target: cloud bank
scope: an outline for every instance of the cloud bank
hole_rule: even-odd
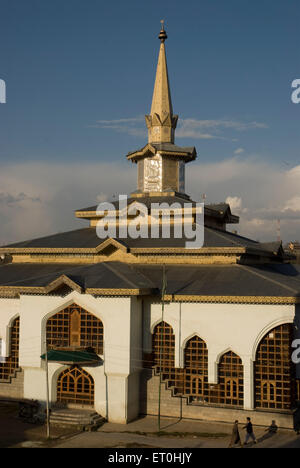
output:
[[[236,141],[236,133],[256,129],[265,129],[269,127],[264,123],[254,121],[248,122],[243,122],[232,119],[198,120],[200,119],[188,118],[184,119],[180,118],[178,122],[176,133],[176,138],[190,138],[211,140],[214,139],[231,140]],[[120,133],[125,133],[132,136],[142,137],[145,138],[147,133],[144,116],[141,116],[111,120],[98,120],[95,124],[88,126],[92,128],[99,128],[109,130]],[[245,150],[238,148],[236,155]]]
[[[87,163],[69,165],[61,163],[32,163],[2,165],[0,176],[0,245],[87,226],[86,222],[77,220],[74,215],[74,210],[95,205],[102,201],[111,199],[119,194],[127,194],[136,189],[136,166],[129,163],[122,164],[108,163]],[[300,165],[287,170],[275,165],[266,164],[262,158],[253,156],[243,160],[236,157],[218,162],[203,164],[199,161],[187,165],[186,190],[195,200],[201,200],[201,194],[206,193],[206,203],[214,203],[226,201],[231,204],[232,212],[240,216],[240,225],[227,226],[229,230],[238,230],[239,234],[263,241],[274,240],[278,237],[278,218],[281,222],[281,236],[284,241],[300,239]]]

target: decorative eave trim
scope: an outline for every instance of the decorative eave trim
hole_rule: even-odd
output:
[[[126,288],[111,289],[99,288],[87,288],[85,291],[86,294],[96,295],[111,296],[130,296],[149,295],[153,294],[153,290],[150,288],[124,289]]]
[[[45,286],[0,286],[0,296],[4,295],[15,296],[22,294],[22,293],[27,294],[40,294],[45,295],[49,294],[54,291],[60,287],[65,285],[69,287],[73,290],[81,294],[83,292],[83,288],[76,283],[65,275],[62,275],[56,279]]]
[[[50,283],[45,287],[44,287],[46,295],[47,294],[57,289],[57,288],[61,286],[66,285],[72,289],[80,293],[82,293],[82,287],[72,280],[67,276],[64,274],[59,277]]]
[[[32,247],[7,247],[5,248],[0,248],[0,253],[21,254],[39,254],[41,253],[45,254],[47,253],[52,254],[59,253],[57,254],[70,253],[79,253],[96,254],[96,248],[59,248],[51,247],[53,248],[45,247],[34,248]]]
[[[141,150],[127,154],[127,159],[129,160],[133,160],[137,158],[145,156],[146,153],[149,152],[153,154],[157,153],[156,152],[156,149],[149,143],[145,145]]]
[[[239,217],[235,215],[230,214],[226,211],[222,213],[220,211],[212,209],[204,205],[204,211],[205,217],[209,217],[216,218],[223,221],[227,224],[239,224]],[[74,215],[78,218],[85,218],[89,219],[100,218],[96,210],[82,211],[84,210],[76,210]],[[158,192],[146,193],[151,198],[157,196],[171,196],[169,197],[175,196],[179,197],[181,195],[171,191],[169,192]],[[144,193],[135,193],[134,196],[134,200],[131,200],[132,196],[128,199],[128,204],[126,208],[128,208],[135,202],[139,202],[138,198],[145,198],[146,194]],[[182,202],[192,204],[192,209],[191,213],[196,215],[197,211],[196,202],[187,197],[188,198],[182,198]],[[117,216],[126,213],[126,210],[121,211],[117,208],[115,208],[113,213]],[[151,211],[149,208],[149,215]],[[178,199],[174,202],[177,203]]]
[[[178,156],[182,157],[188,161],[192,161],[192,160],[196,159],[196,151],[194,147],[193,152],[181,151],[169,151],[161,149],[158,150],[158,151],[160,155],[173,157],[171,156]],[[150,143],[148,143],[145,147],[138,151],[131,153],[128,154],[127,157],[128,160],[134,160],[145,157],[148,151],[152,154],[156,154],[157,151],[155,147]]]
[[[41,247],[37,248],[31,247],[4,247],[0,248],[0,253],[21,254],[70,254],[83,254],[81,253],[90,254],[98,254],[102,251],[107,247],[111,245],[115,246],[116,248],[126,252],[128,251],[128,248],[114,239],[108,238],[96,247],[92,248],[61,248],[51,247],[53,248],[45,247]]]
[[[161,247],[156,248],[131,248],[130,251],[133,254],[155,254],[159,253],[163,255],[168,253],[177,254],[201,254],[199,255],[215,254],[219,255],[226,254],[241,254],[246,253],[247,249],[244,247],[205,247],[194,249],[190,248],[174,247],[166,247],[168,248]]]
[[[98,253],[99,253],[109,246],[111,246],[111,245],[124,252],[125,252],[129,251],[127,247],[116,240],[112,238],[108,238],[98,246],[95,248],[95,252]]]
[[[300,297],[288,297],[266,296],[215,296],[193,295],[178,295],[165,295],[163,300],[170,302],[188,302],[211,303],[220,303],[243,304],[261,304],[294,305],[300,303]]]
[[[150,295],[154,294],[152,288],[123,289],[119,288],[115,289],[95,288],[87,288],[84,292],[81,288],[77,287],[75,290],[78,292],[92,295],[105,296],[141,296]],[[57,288],[49,288],[50,285],[46,287],[32,287],[10,286],[0,286],[0,298],[14,298],[18,297],[23,294],[28,295],[47,295],[54,291]]]

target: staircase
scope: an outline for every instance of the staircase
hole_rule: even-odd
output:
[[[191,402],[191,397],[188,396],[183,394],[174,384],[175,383],[171,381],[162,374],[161,383],[165,390],[169,390],[172,397],[179,397],[184,400],[185,403],[188,404]],[[152,376],[154,377],[158,377],[160,380],[160,371],[159,366],[154,366],[152,369]]]
[[[105,422],[105,418],[104,418],[94,411],[90,410],[79,409],[63,408],[55,408],[51,409],[50,418],[50,424],[58,425],[64,427],[75,426],[79,430],[84,431],[88,430],[89,431],[95,430],[99,427]]]
[[[23,398],[24,390],[24,371],[20,368],[15,369],[12,375],[10,375],[8,379],[0,379],[0,398],[5,398],[5,397],[13,399],[18,399]]]

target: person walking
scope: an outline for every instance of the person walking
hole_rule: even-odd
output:
[[[245,444],[246,446],[250,438],[255,442],[253,443],[257,443],[257,441],[253,431],[253,425],[252,425],[250,417],[247,417],[247,422],[246,426],[243,427],[243,429],[246,429],[246,434],[244,446]]]
[[[234,423],[232,431],[231,442],[230,440],[229,448],[233,448],[231,447],[237,444],[241,447],[243,446],[241,440],[239,432],[238,424],[238,420],[237,419]]]

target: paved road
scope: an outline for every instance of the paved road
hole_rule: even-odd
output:
[[[57,444],[56,448],[148,448],[177,448],[181,449],[194,448],[225,448],[229,445],[231,430],[231,425],[227,424],[198,421],[194,421],[182,420],[174,423],[174,420],[164,418],[162,426],[166,435],[157,436],[157,418],[149,416],[125,425],[106,423],[96,432],[86,433],[82,433]],[[258,442],[255,446],[252,442],[246,448],[300,448],[300,436],[298,436],[292,431],[279,429],[277,434],[269,434],[266,428],[259,427],[255,427],[255,432]],[[241,428],[240,433],[242,438],[244,438],[244,432]]]

